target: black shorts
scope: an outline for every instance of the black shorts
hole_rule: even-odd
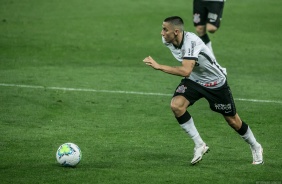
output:
[[[222,18],[223,10],[224,6],[224,2],[211,1],[195,0],[194,0],[193,5],[193,18],[194,26],[201,25],[206,25],[206,23],[209,23],[217,27],[218,29],[220,26],[220,22]]]
[[[207,88],[189,79],[182,79],[181,82],[176,89],[174,94],[173,97],[180,95],[185,97],[190,103],[192,106],[195,102],[204,97],[209,103],[210,107],[210,109],[214,111],[222,114],[225,116],[234,116],[236,113],[236,109],[232,93],[226,81],[223,86],[213,89]]]

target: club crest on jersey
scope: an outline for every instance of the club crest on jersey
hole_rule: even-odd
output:
[[[200,14],[196,14],[198,13],[194,14],[194,15],[193,19],[194,23],[199,23],[200,21]]]
[[[185,90],[188,88],[183,85],[182,85],[178,87],[176,91],[178,93],[185,93]]]

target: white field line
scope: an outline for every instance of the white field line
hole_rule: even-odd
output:
[[[129,94],[142,95],[161,96],[172,96],[172,94],[156,93],[141,92],[133,91],[121,91],[105,90],[101,90],[82,88],[73,88],[55,87],[47,87],[41,86],[27,85],[9,84],[4,83],[0,83],[0,86],[7,87],[29,88],[38,89],[58,90],[67,91],[77,91],[88,92],[107,93],[112,93]],[[236,98],[233,100],[242,101],[252,102],[263,103],[271,103],[282,104],[282,101],[266,100],[252,99]]]

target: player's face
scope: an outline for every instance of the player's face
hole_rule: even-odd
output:
[[[163,22],[162,27],[161,35],[162,35],[166,42],[171,43],[176,39],[175,29],[174,28],[171,24],[167,22]]]

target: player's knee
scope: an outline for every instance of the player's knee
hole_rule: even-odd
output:
[[[216,32],[218,28],[215,26],[211,24],[207,24],[206,29],[209,33],[215,33]]]
[[[171,102],[170,106],[172,111],[175,112],[181,111],[182,108],[181,107],[178,103],[172,102]]]
[[[189,101],[184,97],[180,95],[178,96],[176,96],[172,98],[170,105],[171,109],[176,117],[178,117],[182,115],[183,115],[183,114],[186,110],[186,109],[189,105]]]
[[[206,33],[205,26],[197,26],[196,29],[197,34],[200,36],[202,36]]]
[[[214,33],[218,30],[216,29],[209,29],[208,32],[210,33]]]
[[[184,112],[186,111],[186,107],[184,107],[184,105],[180,103],[178,103],[174,101],[172,101],[170,105],[171,109],[174,114],[174,115],[178,117],[179,116]]]

